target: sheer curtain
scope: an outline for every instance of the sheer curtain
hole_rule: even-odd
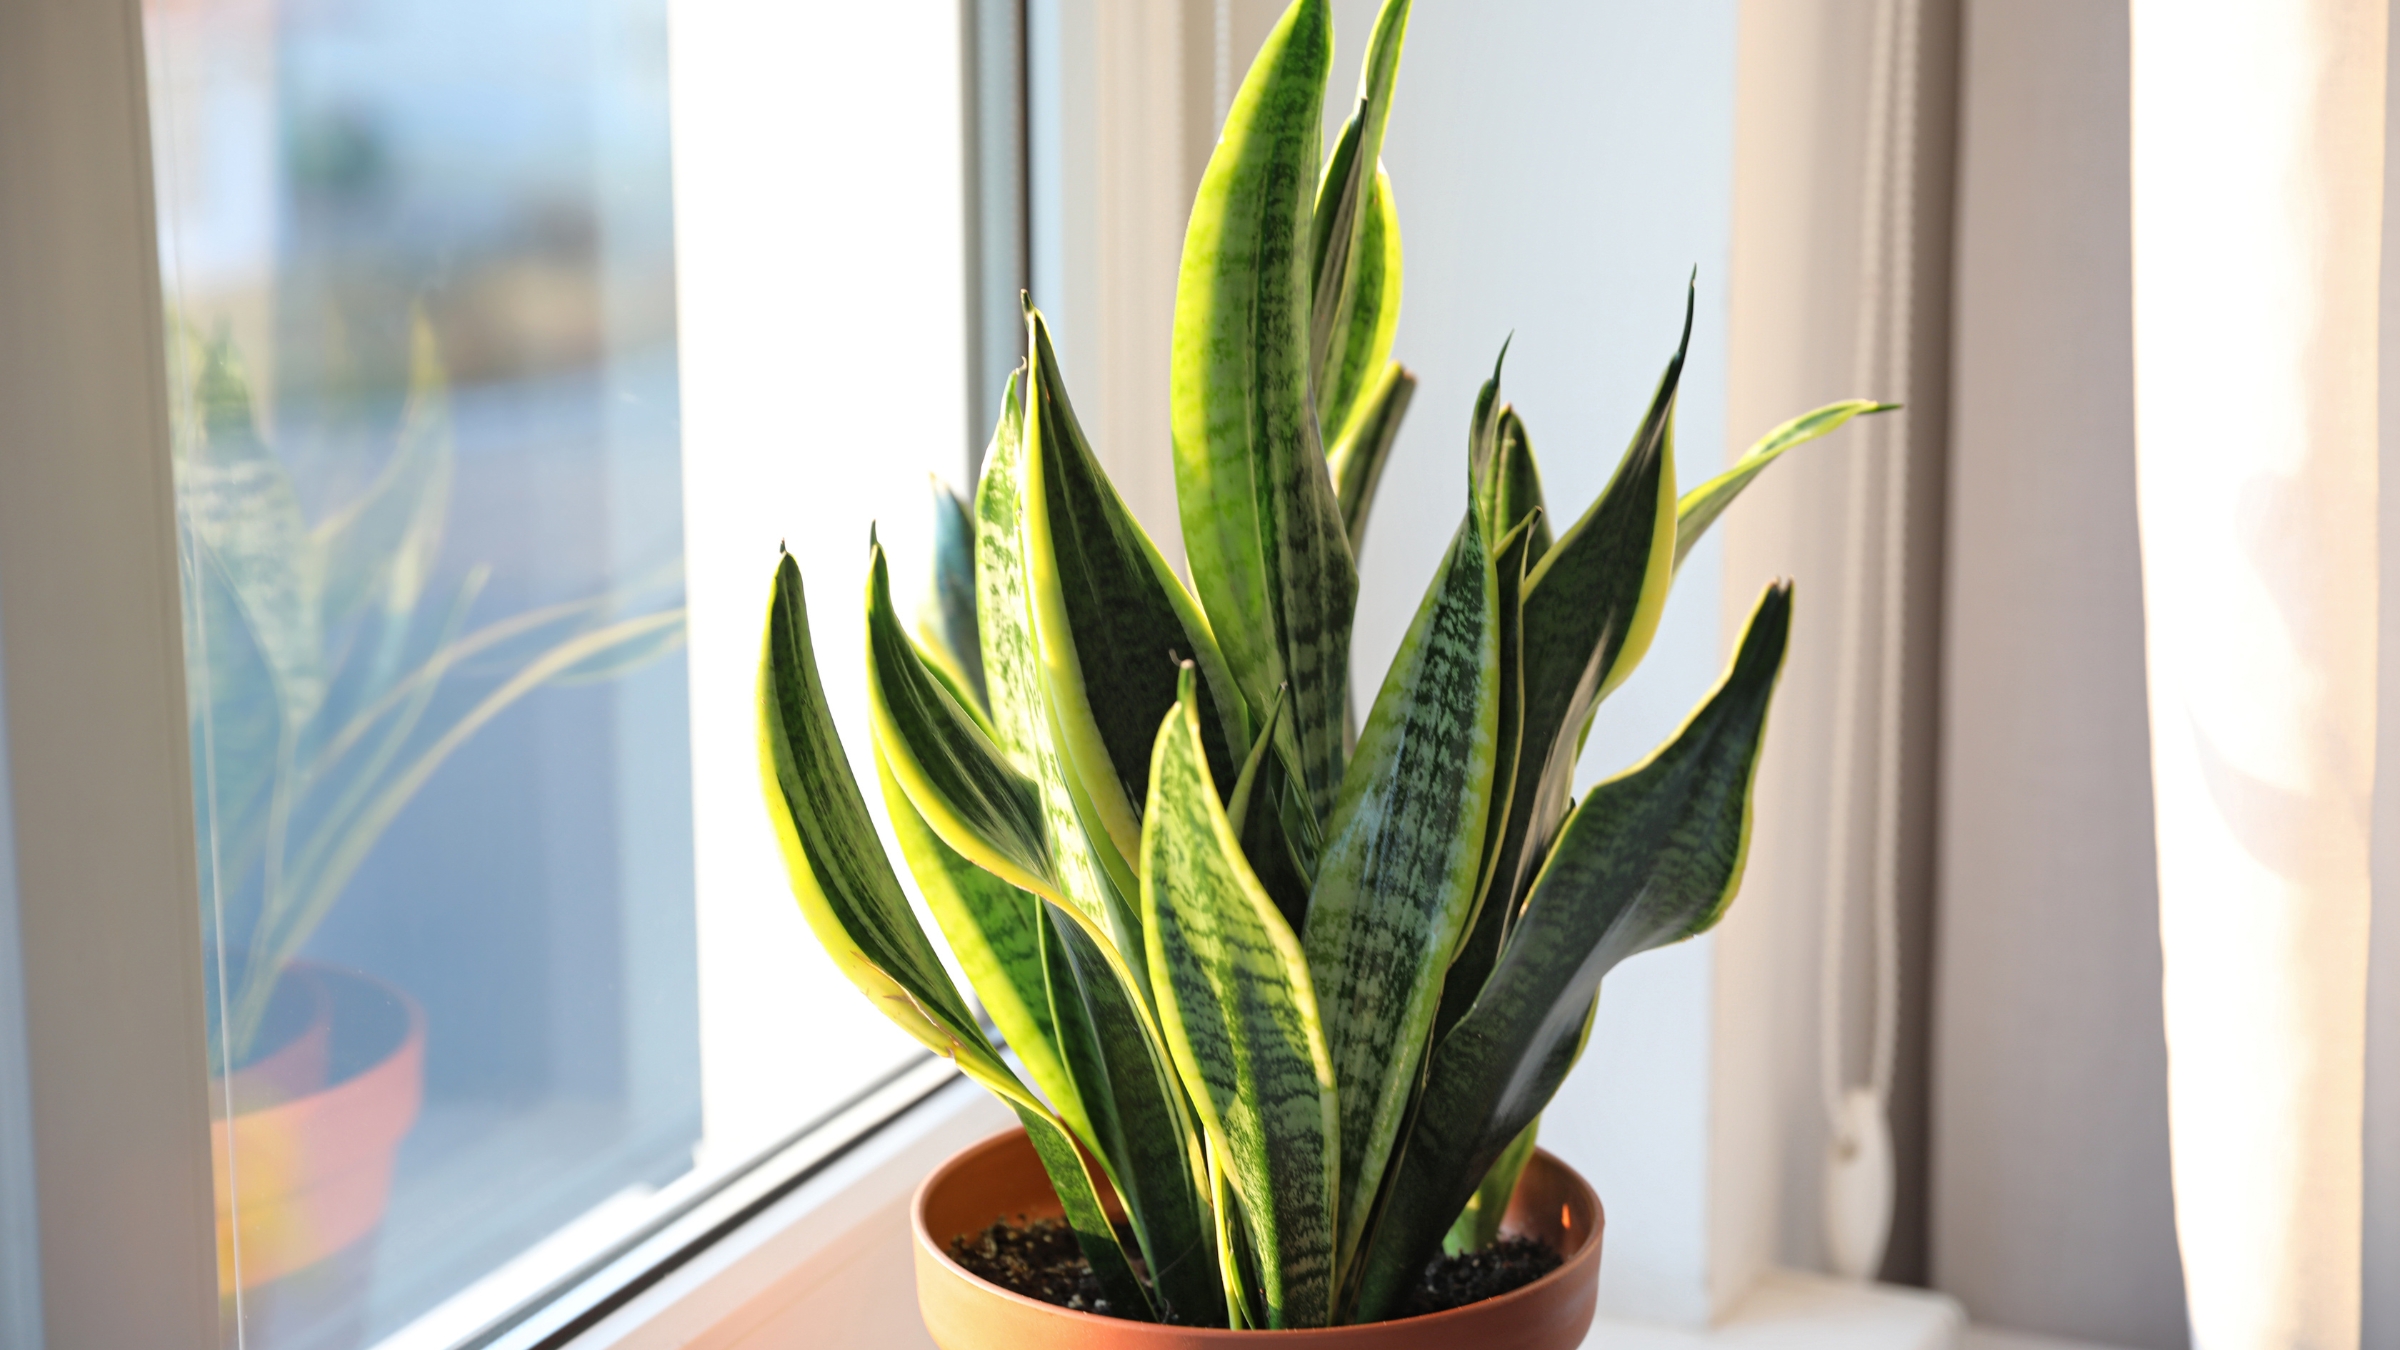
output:
[[[2360,1345],[2364,1103],[2377,663],[2377,337],[2385,124],[2386,7],[2382,0],[2298,0],[2284,5],[2138,0],[2132,6],[2132,175],[2137,459],[2175,1200],[2194,1343],[2201,1350]]]

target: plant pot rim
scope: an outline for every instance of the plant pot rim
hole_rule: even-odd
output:
[[[1549,1151],[1538,1148],[1524,1175],[1503,1232],[1524,1231],[1514,1220],[1529,1202],[1529,1190],[1546,1192],[1540,1205],[1560,1204],[1567,1225],[1551,1220],[1549,1228],[1582,1232],[1557,1269],[1511,1292],[1453,1309],[1376,1323],[1286,1330],[1240,1330],[1149,1323],[1066,1309],[993,1284],[965,1269],[949,1255],[949,1235],[936,1238],[929,1212],[944,1187],[972,1170],[1006,1163],[1008,1153],[1033,1154],[1022,1127],[1012,1127],[958,1151],[926,1177],[911,1203],[921,1305],[932,1319],[930,1280],[945,1276],[973,1290],[973,1299],[991,1301],[1006,1311],[997,1317],[1023,1332],[1040,1326],[1050,1350],[1112,1345],[1158,1350],[1227,1345],[1269,1337],[1288,1343],[1380,1350],[1390,1347],[1549,1345],[1549,1338],[1496,1335],[1512,1324],[1530,1320],[1551,1327],[1568,1320],[1578,1324],[1574,1337],[1560,1343],[1578,1345],[1594,1308],[1605,1213],[1587,1181]],[[996,1218],[1024,1212],[1041,1218],[1041,1206],[1014,1206]],[[1539,1232],[1532,1234],[1558,1248],[1560,1234]],[[1043,1198],[1051,1215],[1058,1205],[1043,1182]],[[995,1335],[993,1345],[1014,1340]]]

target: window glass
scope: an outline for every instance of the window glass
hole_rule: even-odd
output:
[[[148,0],[147,25],[203,898],[224,1343],[252,1347],[448,1346],[492,1324],[910,1058],[914,1051],[835,977],[797,918],[759,810],[750,698],[769,565],[788,535],[824,608],[851,609],[875,483],[902,469],[963,469],[961,384],[963,213],[885,232],[892,247],[949,249],[931,304],[912,307],[924,369],[850,381],[868,399],[908,392],[940,414],[932,432],[872,445],[798,436],[790,367],[771,411],[708,392],[693,355],[714,338],[718,371],[769,348],[801,315],[705,305],[698,343],[681,332],[667,0]],[[896,57],[949,95],[885,126],[958,199],[956,19]],[[788,217],[780,240],[735,239],[712,266],[805,254],[809,225]],[[865,748],[853,672],[833,679],[852,751]],[[687,387],[716,409],[710,435],[687,435]],[[699,182],[742,182],[722,163],[698,165]]]

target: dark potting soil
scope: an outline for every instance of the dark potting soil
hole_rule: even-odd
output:
[[[1072,1228],[1060,1217],[1017,1222],[997,1221],[981,1232],[956,1236],[950,1242],[952,1258],[971,1273],[1004,1289],[1072,1310],[1114,1315],[1077,1243]]]
[[[1114,1315],[1065,1220],[1054,1218],[1020,1221],[998,1221],[980,1232],[952,1238],[951,1256],[970,1273],[1010,1291],[1073,1310]],[[1487,1248],[1466,1254],[1439,1256],[1428,1264],[1402,1315],[1413,1316],[1448,1310],[1512,1292],[1559,1268],[1563,1257],[1536,1239],[1506,1235]]]
[[[1429,1263],[1412,1293],[1403,1315],[1415,1316],[1457,1308],[1512,1292],[1550,1273],[1562,1264],[1561,1254],[1534,1238],[1513,1235],[1502,1237],[1488,1247],[1464,1254],[1439,1256]]]

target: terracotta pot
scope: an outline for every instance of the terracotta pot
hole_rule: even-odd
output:
[[[1075,1312],[1003,1289],[969,1273],[949,1257],[949,1240],[1004,1219],[1058,1217],[1062,1209],[1023,1129],[1013,1129],[961,1151],[926,1179],[913,1202],[920,1312],[934,1341],[947,1350],[1219,1350],[1242,1343],[1286,1345],[1324,1350],[1575,1350],[1583,1341],[1595,1309],[1603,1217],[1599,1201],[1581,1177],[1545,1150],[1529,1161],[1503,1220],[1503,1232],[1535,1237],[1565,1255],[1561,1268],[1519,1290],[1458,1309],[1390,1322],[1334,1328],[1269,1332],[1166,1326]]]
[[[221,1296],[258,1289],[318,1265],[371,1237],[384,1216],[399,1145],[419,1114],[423,1082],[424,1014],[411,998],[379,980],[329,966],[297,961],[284,975],[313,1019],[283,1046],[232,1076],[237,1113],[212,1121]]]

